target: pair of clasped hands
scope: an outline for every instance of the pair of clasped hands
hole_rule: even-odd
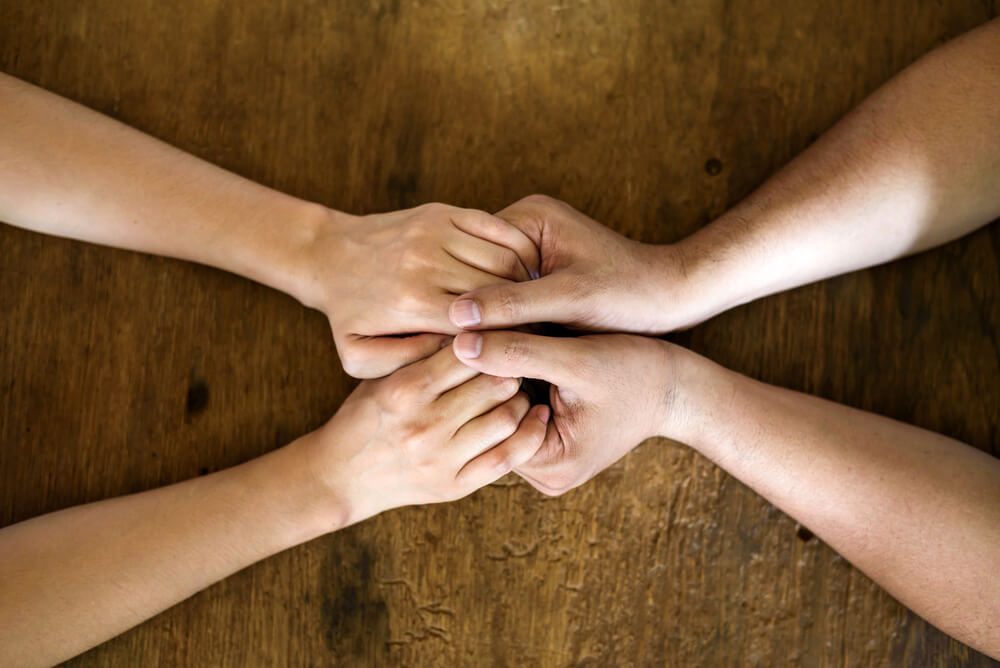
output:
[[[686,322],[668,323],[649,314],[655,301],[670,298],[671,267],[683,264],[669,256],[674,247],[642,244],[623,237],[559,201],[536,194],[493,214],[437,204],[371,217],[351,218],[331,231],[327,252],[340,261],[336,278],[315,277],[328,290],[311,304],[328,314],[344,370],[364,381],[323,429],[337,451],[322,458],[349,510],[344,522],[350,524],[392,507],[456,500],[514,471],[543,493],[557,495],[582,484],[651,436],[671,436],[673,383],[668,360],[680,348],[650,337],[604,333],[567,337],[546,337],[513,329],[530,323],[558,323],[578,331],[661,333],[699,320],[693,312]],[[550,383],[550,405],[532,405],[520,385],[525,377]]]

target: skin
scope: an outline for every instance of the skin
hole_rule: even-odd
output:
[[[676,244],[656,246],[626,239],[560,201],[535,194],[496,214],[520,228],[541,250],[541,279],[530,283],[497,285],[471,291],[451,304],[452,323],[465,329],[497,329],[537,322],[557,322],[589,330],[660,334],[694,325],[732,307],[780,291],[916,253],[960,237],[1000,216],[1000,22],[995,20],[931,52],[885,84],[799,156],[721,218]]]
[[[194,261],[231,271],[283,291],[327,314],[344,367],[353,376],[385,379],[362,384],[326,426],[265,457],[218,474],[139,494],[60,511],[0,529],[0,665],[46,665],[60,661],[111,637],[261,558],[394,507],[457,499],[490,482],[531,456],[540,444],[549,409],[531,409],[516,380],[484,377],[457,362],[447,345],[457,329],[446,317],[453,296],[478,287],[525,279],[537,271],[538,249],[517,227],[484,212],[436,204],[383,214],[356,217],[284,195],[211,165],[87,109],[8,76],[0,75],[0,219],[16,226],[55,235]]]
[[[932,432],[795,392],[763,384],[727,370],[687,350],[659,340],[631,335],[594,335],[575,338],[554,338],[509,331],[459,334],[454,343],[455,352],[469,366],[484,373],[535,378],[549,382],[552,416],[543,446],[516,471],[541,492],[556,496],[579,486],[632,450],[637,443],[657,435],[689,445],[803,524],[908,607],[949,634],[991,656],[1000,657],[1000,579],[993,576],[1000,553],[1000,461],[972,447]]]
[[[941,435],[747,379],[669,344],[639,337],[603,335],[553,339],[508,331],[462,333],[454,340],[455,353],[476,370],[550,381],[553,418],[543,447],[517,471],[541,492],[558,495],[582,484],[650,436],[665,436],[692,446],[807,527],[915,612],[965,643],[1000,659],[1000,580],[993,575],[1000,558],[1000,460]],[[491,286],[464,295],[450,306],[452,322],[469,330],[499,329],[531,322],[560,322],[583,330],[658,333],[693,325],[725,309],[785,289],[921,251],[962,236],[1000,215],[1000,23],[996,20],[936,50],[891,80],[757,191],[718,220],[678,244],[656,247],[624,239],[563,203],[541,196],[528,197],[497,214],[522,229],[541,249],[541,279],[524,284]]]
[[[0,221],[44,233],[193,261],[230,271],[285,292],[328,316],[345,371],[359,378],[378,377],[435,352],[458,329],[447,319],[447,308],[454,295],[488,285],[527,279],[537,269],[538,253],[534,244],[517,228],[485,212],[435,204],[384,214],[354,216],[282,194],[212,165],[88,109],[7,75],[0,75]]]
[[[1000,657],[1000,588],[991,572],[1000,551],[1000,464],[985,454],[939,435],[749,380],[666,343],[634,336],[595,336],[558,340],[512,332],[461,333],[453,348],[468,368],[497,376],[530,376],[552,382],[553,420],[541,438],[548,414],[542,407],[504,442],[528,404],[520,397],[483,401],[475,397],[517,390],[482,375],[447,393],[430,367],[444,352],[360,388],[328,426],[261,460],[189,483],[51,514],[0,531],[0,587],[11,593],[0,606],[0,629],[12,629],[0,657],[18,665],[55,661],[91,646],[259,558],[393,506],[456,498],[513,467],[544,493],[560,494],[590,479],[647,437],[658,435],[688,443],[809,527],[902,601],[957,638]],[[927,249],[971,231],[1000,214],[998,193],[998,25],[996,21],[933,53],[889,83],[755,194],[701,232],[673,246],[652,247],[625,240],[562,203],[536,196],[517,203],[496,216],[438,205],[361,220],[280,195],[198,161],[91,112],[9,78],[1,79],[0,142],[11,149],[0,156],[0,217],[31,229],[203,262],[273,285],[328,313],[345,364],[356,376],[379,375],[430,354],[457,328],[492,328],[552,320],[587,329],[656,333],[692,325],[727,308],[790,287]],[[335,268],[366,265],[367,280],[348,284]],[[502,412],[503,417],[468,417],[467,404]],[[402,279],[378,275],[386,263],[403,268]],[[438,306],[459,292],[446,321]],[[538,268],[542,279],[514,286]],[[176,518],[202,514],[193,526]]]
[[[39,666],[56,664],[118,634],[256,561],[395,507],[458,500],[502,476],[534,455],[545,436],[548,407],[531,407],[517,380],[481,375],[456,360],[449,346],[431,357],[408,366],[383,379],[363,382],[325,426],[278,450],[234,468],[159,489],[54,512],[0,529],[0,665]]]

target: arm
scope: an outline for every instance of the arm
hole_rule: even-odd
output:
[[[931,52],[885,84],[786,167],[724,216],[683,242],[680,247],[693,285],[698,286],[711,308],[696,315],[696,320],[766,295],[926,250],[969,233],[1000,217],[1000,22],[995,20]]]
[[[6,75],[0,74],[0,220],[40,232],[193,261],[230,271],[288,293],[306,305],[324,310],[330,320],[342,360],[353,375],[374,377],[431,354],[454,329],[445,315],[453,294],[502,281],[525,280],[538,263],[534,245],[517,229],[489,214],[440,205],[366,217],[352,216],[291,197],[232,174],[81,106]],[[400,339],[383,335],[429,333]]]
[[[387,378],[362,384],[325,426],[283,448],[232,469],[152,491],[98,502],[45,515],[0,530],[0,665],[53,665],[116,635],[215,582],[267,556],[395,507],[457,499],[493,481],[535,454],[544,435],[548,408],[530,409],[517,381],[483,376],[458,363],[448,347],[432,357],[409,366]]]
[[[648,437],[664,436],[690,445],[809,528],[908,607],[958,639],[1000,658],[1000,582],[994,572],[1000,560],[1000,460],[948,438],[902,423],[747,379],[675,345],[644,337],[603,335],[566,339],[502,331],[460,334],[455,340],[456,353],[470,366],[485,373],[539,378],[551,382],[552,417],[543,447],[517,471],[536,488],[548,494],[561,494],[590,479]]]
[[[721,218],[676,245],[652,246],[627,240],[561,202],[538,196],[528,197],[497,214],[523,229],[541,248],[543,279],[521,285],[505,285],[472,291],[451,305],[452,322],[467,329],[507,327],[532,322],[560,322],[588,329],[658,333],[688,327],[736,305],[803,284],[888,261],[936,246],[968,233],[1000,216],[1000,23],[997,19],[926,55],[884,85],[787,166]]]
[[[761,383],[724,369],[683,349],[674,349],[678,377],[677,409],[661,429],[662,434],[690,445],[804,525],[910,609],[950,635],[995,658],[1000,658],[1000,583],[995,572],[1000,560],[1000,461],[979,450],[936,433],[814,397]]]

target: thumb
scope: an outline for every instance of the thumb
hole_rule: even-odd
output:
[[[463,332],[454,339],[453,346],[456,356],[462,363],[483,373],[503,377],[524,377],[545,380],[557,386],[573,383],[575,369],[583,362],[584,347],[578,339],[547,337],[506,330],[485,332]]]
[[[446,335],[428,333],[410,336],[396,337],[387,336],[371,337],[352,335],[345,341],[340,352],[342,365],[346,373],[351,376],[364,379],[377,378],[388,375],[402,367],[430,356],[446,345],[450,337]]]
[[[466,329],[496,329],[540,322],[569,322],[574,319],[577,309],[577,302],[564,277],[558,274],[550,274],[537,280],[497,285],[479,289],[462,295],[453,302],[449,309],[449,318],[455,326]]]

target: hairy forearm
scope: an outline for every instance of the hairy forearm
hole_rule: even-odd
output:
[[[884,85],[787,166],[721,218],[665,252],[682,259],[694,297],[692,320],[704,319],[737,304],[828,277],[885,262],[950,241],[1000,217],[1000,51],[1000,20],[996,20],[930,53]]]
[[[0,221],[45,233],[188,260],[234,272],[291,294],[303,301],[315,301],[306,290],[311,277],[300,256],[321,225],[336,215],[324,208],[280,193],[219,168],[84,107],[9,76],[0,74]]]
[[[290,446],[233,469],[156,490],[80,506],[38,517],[0,530],[0,665],[51,665],[79,653],[118,634],[238,570],[268,556],[338,527],[337,505],[328,503],[325,487],[314,479],[299,451],[308,445],[301,439]]]
[[[750,380],[682,350],[678,383],[685,388],[675,395],[676,410],[685,419],[672,435],[695,448],[810,529],[906,605],[956,638],[995,656],[1000,656],[1000,581],[993,575],[1000,556],[1000,460],[949,438],[879,416]]]

